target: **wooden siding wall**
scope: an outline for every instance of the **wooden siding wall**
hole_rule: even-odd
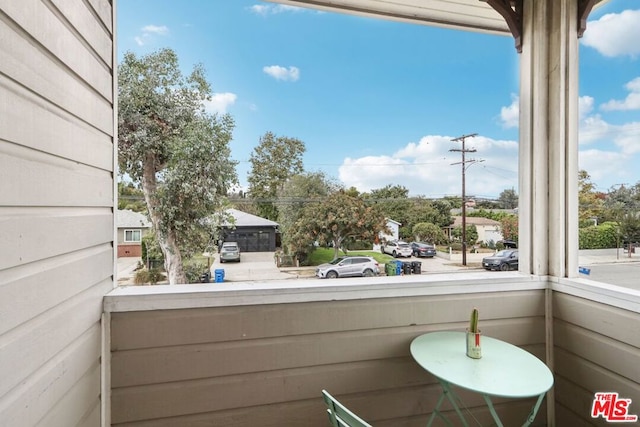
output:
[[[410,341],[420,334],[438,330],[464,330],[471,307],[479,307],[483,333],[520,345],[545,360],[545,290],[524,290],[504,292],[240,306],[124,312],[112,313],[111,331],[112,383],[112,426],[181,426],[283,426],[326,427],[328,423],[320,393],[324,387],[375,426],[423,426],[441,391],[434,380],[415,363],[409,353]],[[521,425],[531,408],[532,400],[512,401],[500,400],[497,409],[506,425]],[[489,414],[479,396],[460,393],[474,414],[482,423],[489,423]],[[544,405],[536,421],[538,425],[546,423]]]
[[[640,334],[638,330],[640,323],[640,313],[630,311],[564,293],[554,292],[553,307],[555,376],[556,426],[588,426],[611,425],[602,418],[595,420],[590,417],[592,403],[595,392],[618,392],[621,398],[632,399],[631,414],[640,415]]]
[[[114,193],[113,50],[113,14],[111,0],[0,0],[0,426],[14,427],[29,426],[63,427],[100,425],[101,357],[101,320],[103,295],[113,288]]]

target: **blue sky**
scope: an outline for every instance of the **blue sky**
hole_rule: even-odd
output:
[[[209,110],[230,113],[236,121],[232,151],[241,185],[246,185],[250,154],[264,132],[298,138],[306,143],[305,170],[322,170],[346,186],[366,191],[390,184],[407,186],[411,195],[434,197],[460,194],[461,185],[460,154],[448,151],[462,147],[450,139],[475,132],[479,136],[467,140],[466,148],[478,150],[467,158],[483,160],[467,168],[467,195],[495,198],[505,189],[517,189],[519,59],[511,37],[490,35],[294,8],[266,2],[239,0],[118,0],[118,56],[129,50],[140,56],[168,46],[177,52],[185,73],[196,63],[204,64],[215,94]],[[585,35],[580,41],[580,167],[588,171],[598,190],[605,191],[618,184],[634,184],[640,181],[640,42],[640,3],[636,0],[614,0],[592,12]]]

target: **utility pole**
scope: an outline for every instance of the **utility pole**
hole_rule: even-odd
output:
[[[467,134],[451,140],[453,142],[462,142],[462,149],[450,149],[449,152],[460,152],[462,156],[462,161],[460,162],[452,163],[452,165],[461,164],[462,166],[462,265],[467,266],[466,257],[467,248],[466,235],[466,206],[465,183],[465,179],[466,163],[474,163],[478,161],[474,160],[465,160],[465,154],[468,153],[476,152],[476,149],[465,149],[465,142],[466,138],[475,137],[477,133],[472,134]]]

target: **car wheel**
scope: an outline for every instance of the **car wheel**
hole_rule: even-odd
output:
[[[397,254],[395,250],[392,252],[392,256],[395,258],[397,258],[398,255]]]
[[[374,272],[370,269],[366,269],[365,271],[364,269],[363,276],[366,277],[372,277],[374,276]]]
[[[338,277],[338,276],[337,272],[333,271],[329,271],[326,275],[327,278],[330,279],[334,279]]]
[[[382,247],[380,249],[382,254],[385,254],[384,246],[380,246]]]
[[[500,270],[503,271],[509,271],[510,269],[509,265],[507,263],[503,263],[502,265],[501,263]]]

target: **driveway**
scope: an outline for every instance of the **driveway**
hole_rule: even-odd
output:
[[[253,281],[272,280],[297,278],[299,275],[293,270],[286,272],[288,270],[281,271],[276,265],[274,259],[274,252],[242,252],[240,262],[230,262],[220,263],[219,258],[217,254],[211,267],[212,281],[215,276],[215,270],[220,269],[224,269],[224,278],[225,282],[243,281]]]

